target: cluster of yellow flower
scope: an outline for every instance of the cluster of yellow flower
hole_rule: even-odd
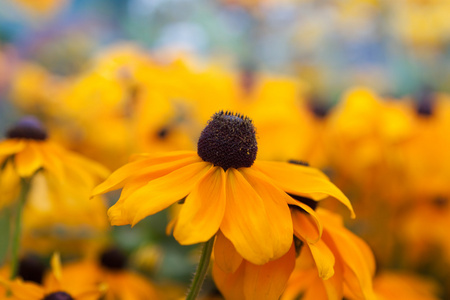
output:
[[[237,73],[215,66],[201,64],[190,57],[148,54],[133,46],[123,45],[102,53],[85,72],[69,77],[59,77],[28,63],[23,63],[14,75],[11,90],[12,103],[25,114],[39,117],[25,117],[9,129],[0,145],[0,210],[16,210],[9,257],[0,275],[1,297],[15,299],[170,299],[169,295],[139,275],[125,269],[126,259],[120,250],[106,246],[115,244],[108,230],[107,215],[111,225],[135,225],[148,216],[168,208],[173,216],[166,229],[182,245],[205,243],[198,268],[186,298],[197,298],[212,258],[212,278],[224,299],[399,299],[436,299],[440,291],[436,283],[427,281],[412,272],[433,260],[430,254],[437,246],[448,254],[450,245],[445,229],[449,219],[447,178],[450,166],[445,158],[450,146],[449,125],[450,101],[446,95],[426,91],[416,99],[385,99],[366,88],[355,88],[346,93],[334,108],[309,97],[305,85],[291,78],[263,74],[247,69]],[[63,254],[63,266],[57,254],[51,260],[52,272],[44,272],[41,261],[25,256],[31,253],[47,256],[55,251]],[[101,195],[122,188],[119,200],[108,209]],[[340,213],[343,208],[358,218],[345,227]],[[444,281],[449,280],[444,271],[427,273]],[[84,259],[80,262],[67,263],[69,257]],[[365,238],[374,251],[361,239],[354,232]],[[376,261],[380,274],[374,278]],[[405,273],[391,273],[391,269],[400,269]],[[111,175],[102,165],[115,170]],[[214,297],[203,293],[203,300]]]

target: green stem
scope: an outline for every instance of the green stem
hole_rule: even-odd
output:
[[[202,251],[199,263],[188,293],[186,300],[195,300],[200,291],[207,273],[213,247],[215,235],[210,240],[205,243]]]
[[[25,202],[30,189],[30,185],[31,179],[29,178],[21,178],[21,190],[18,202],[15,221],[14,231],[12,239],[11,256],[11,269],[10,278],[11,280],[15,278],[17,274],[18,270],[18,266],[19,256],[18,258],[19,251],[20,239],[21,239],[22,213]]]

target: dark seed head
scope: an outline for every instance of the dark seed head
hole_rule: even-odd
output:
[[[311,111],[317,119],[322,119],[326,118],[329,112],[329,106],[326,105],[323,100],[319,99],[316,95],[314,98],[313,96],[309,103],[309,107]]]
[[[22,278],[25,281],[31,281],[36,283],[41,284],[46,267],[38,257],[29,255],[21,259],[19,263],[18,272],[18,276]]]
[[[111,248],[106,250],[101,254],[100,259],[101,266],[102,266],[107,269],[112,271],[116,271],[123,270],[125,267],[127,262],[127,258],[125,254],[120,250],[116,248]]]
[[[417,114],[421,116],[428,117],[432,115],[433,113],[434,108],[435,96],[431,88],[425,87],[420,91],[416,97],[417,105],[416,110],[417,108]]]
[[[46,295],[44,299],[42,300],[75,300],[68,293],[60,291],[61,292],[56,292]]]
[[[225,170],[232,168],[251,167],[256,158],[257,150],[256,131],[251,119],[243,115],[220,111],[214,114],[202,132],[198,141],[198,155],[205,161],[210,162],[217,166],[221,167]]]
[[[17,138],[37,140],[46,140],[48,136],[46,131],[41,122],[34,117],[28,116],[23,118],[17,123],[7,131],[6,136],[8,138]]]

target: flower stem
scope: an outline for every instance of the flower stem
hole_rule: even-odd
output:
[[[199,263],[188,293],[186,300],[195,300],[200,291],[208,269],[212,251],[213,249],[214,240],[215,236],[213,236],[210,240],[205,243],[202,251]]]
[[[25,202],[30,189],[31,179],[27,178],[21,178],[21,190],[18,202],[15,221],[14,231],[12,239],[11,258],[11,269],[10,278],[11,280],[15,278],[17,274],[18,270],[18,266],[19,256],[18,258],[20,239],[21,239],[22,213]]]

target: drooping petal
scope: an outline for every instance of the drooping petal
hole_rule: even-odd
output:
[[[304,220],[307,222],[315,225],[319,238],[321,237],[323,230],[323,226],[321,221],[319,217],[315,211],[312,208],[305,204],[298,201],[297,201],[291,197],[287,196],[286,200],[289,205],[296,206],[300,208],[306,212],[308,220]],[[293,223],[294,225],[294,233],[297,227],[298,228],[295,223]],[[294,222],[294,217],[298,215],[297,214],[293,215],[292,214],[293,222]],[[314,242],[318,240],[317,237],[316,239],[312,239],[311,242]],[[307,236],[314,236],[314,234],[310,234]],[[301,236],[298,232],[298,237],[301,238]],[[294,210],[296,209],[292,210],[291,209],[291,214]],[[301,219],[300,222],[302,221]]]
[[[278,259],[263,265],[255,265],[249,262],[246,263],[244,282],[244,292],[246,300],[271,299],[279,299],[286,286],[288,280],[295,266],[295,248],[292,243],[290,250],[285,255]]]
[[[164,209],[175,202],[181,199],[190,193],[193,187],[206,173],[211,167],[211,163],[201,162],[196,162],[183,167],[172,172],[164,176],[151,181],[147,184],[125,198],[121,197],[118,202],[109,209],[108,214],[112,220],[114,218],[119,221],[124,222],[133,226],[138,222],[147,216],[151,215]]]
[[[217,287],[221,292],[225,299],[230,300],[246,300],[244,294],[244,285],[243,285],[245,273],[245,262],[241,263],[238,269],[233,273],[229,273],[224,271],[220,268],[216,262],[214,262],[212,272],[214,281]]]
[[[151,178],[157,178],[165,175],[175,170],[192,163],[202,161],[195,152],[174,152],[166,155],[157,155],[147,158],[134,161],[123,166],[114,172],[102,183],[95,188],[92,193],[93,196],[117,189],[123,186],[125,181],[131,177],[136,176],[145,175]]]
[[[295,235],[300,238],[305,240],[309,243],[313,243],[317,242],[320,238],[322,233],[321,230],[322,228],[317,226],[315,219],[308,214],[297,209],[293,209],[291,210],[293,226]]]
[[[213,266],[213,274],[214,280],[218,288],[227,300],[248,300],[271,299],[279,299],[294,268],[295,264],[295,248],[293,244],[289,251],[280,258],[262,265],[255,265],[247,261],[243,260],[238,269],[233,273],[229,273],[222,270],[215,261]]]
[[[42,160],[43,167],[51,173],[55,175],[60,181],[65,182],[66,178],[66,174],[64,169],[67,162],[65,159],[61,159],[59,155],[59,149],[55,150],[53,144],[47,143],[43,143],[38,149]]]
[[[183,245],[192,244],[208,241],[217,232],[222,221],[225,211],[226,199],[225,188],[226,176],[222,167],[212,167],[204,177],[198,181],[192,191],[187,197],[183,205],[179,214],[177,223],[174,230],[174,238]]]
[[[320,279],[321,278],[326,280],[334,275],[334,269],[335,259],[334,255],[327,245],[325,244],[323,240],[320,240],[315,243],[307,243],[316,264]]]
[[[260,197],[239,171],[233,168],[229,168],[226,172],[227,177],[226,188],[226,208],[223,221],[220,227],[223,233],[233,244],[238,252],[245,259],[256,264],[263,264],[268,262],[273,256],[273,247],[270,240],[273,235],[271,231],[269,220],[263,201]]]
[[[22,139],[7,139],[0,142],[0,156],[7,156],[12,155],[19,152],[25,148],[26,144],[26,142]]]
[[[236,250],[232,243],[223,235],[221,231],[217,232],[216,240],[214,246],[214,256],[215,264],[226,273],[234,273],[240,265],[242,261],[242,257]]]
[[[323,173],[316,169],[309,167],[281,162],[277,162],[255,161],[253,168],[254,167],[269,177],[273,184],[279,187],[286,192],[291,194],[298,195],[318,200],[331,196],[335,198],[345,205],[350,211],[353,219],[354,217],[354,212],[351,204],[349,200]]]
[[[28,177],[34,174],[42,165],[42,159],[38,150],[37,149],[38,145],[33,142],[29,142],[24,149],[16,154],[14,158],[16,167],[18,174],[22,177]]]
[[[270,242],[273,248],[273,258],[275,259],[280,257],[286,253],[291,247],[293,235],[293,228],[290,211],[289,207],[285,201],[286,193],[269,182],[264,175],[257,171],[250,168],[243,168],[239,170],[244,177],[263,200],[263,204],[266,210],[272,236]]]
[[[336,248],[336,252],[338,252],[339,258],[343,263],[344,269],[345,288],[349,290],[353,294],[358,297],[366,299],[375,299],[372,284],[372,278],[373,276],[371,268],[374,259],[372,254],[368,257],[365,256],[370,250],[361,251],[360,246],[364,245],[368,247],[365,243],[354,241],[359,238],[345,228],[339,228],[327,227],[323,235],[324,239],[332,241]]]

